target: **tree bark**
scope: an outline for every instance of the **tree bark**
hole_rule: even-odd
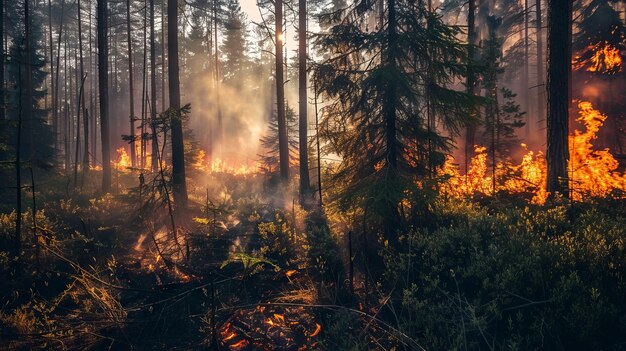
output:
[[[543,51],[543,44],[542,11],[541,0],[536,0],[535,4],[536,16],[536,48],[537,52],[536,56],[537,84],[537,121],[538,125],[537,126],[540,131],[544,130],[546,119],[545,78]]]
[[[156,55],[155,32],[155,25],[154,0],[150,0],[150,66],[151,64],[150,75],[151,90],[150,101],[150,115],[151,137],[151,161],[152,171],[155,173],[159,171],[158,145],[158,137],[156,129],[157,105],[156,96],[157,98],[156,83]]]
[[[289,182],[289,149],[287,131],[285,109],[284,73],[283,54],[283,0],[275,0],[275,37],[276,79],[277,105],[278,138],[279,136],[279,159],[280,179],[284,186]]]
[[[220,91],[220,86],[221,84],[219,70],[219,46],[217,45],[218,41],[218,21],[217,4],[218,0],[213,0],[213,23],[214,51],[215,52],[214,59],[215,85],[217,118],[217,128],[216,138],[213,139],[214,145],[218,146],[216,151],[214,148],[218,158],[222,159],[223,157],[222,150],[223,152],[223,119],[221,110]],[[216,140],[218,144],[214,144]]]
[[[108,21],[107,0],[97,0],[97,25],[98,47],[98,66],[99,88],[99,103],[101,127],[102,159],[103,176],[102,179],[102,192],[109,192],[111,189],[111,169],[110,146],[109,126],[108,85],[108,46],[107,37]]]
[[[307,109],[307,11],[306,13],[307,5],[306,0],[299,0],[299,26],[298,30],[299,42],[298,56],[299,86],[299,155],[300,177],[300,193],[301,203],[304,203],[310,192],[309,166],[308,159],[308,132]]]
[[[129,118],[131,142],[130,143],[130,155],[133,169],[136,167],[137,161],[135,142],[135,128],[134,83],[133,58],[133,50],[131,36],[131,23],[130,4],[131,0],[126,0],[126,15],[127,35],[128,57],[129,81]]]
[[[548,84],[547,88],[548,98],[547,143],[546,155],[548,176],[547,181],[547,191],[552,194],[559,193],[564,196],[568,196],[567,174],[569,157],[568,136],[570,93],[571,59],[572,61],[571,28],[572,4],[571,0],[549,0],[548,30]]]
[[[477,84],[476,73],[474,69],[474,64],[476,64],[476,55],[477,37],[475,21],[476,11],[476,0],[468,0],[468,14],[467,18],[468,24],[468,56],[469,60],[466,81],[466,88],[469,95],[476,95]],[[472,106],[469,117],[473,120],[469,120],[466,129],[464,155],[465,172],[467,175],[470,161],[474,154],[475,138],[477,121],[473,119],[479,118],[477,111]]]
[[[87,108],[85,100],[84,82],[86,77],[84,66],[83,46],[82,33],[81,6],[80,0],[77,1],[78,12],[78,25],[79,47],[80,72],[80,76],[82,80],[79,96],[80,100],[79,105],[78,115],[83,114],[83,128],[84,144],[83,148],[82,171],[84,173],[88,172],[89,168],[89,159],[88,155],[89,149],[89,122]],[[78,162],[77,158],[76,162]]]
[[[530,71],[529,60],[530,62],[529,53],[529,0],[524,0],[524,36],[523,40],[524,48],[524,71],[523,69],[524,77],[524,98],[525,104],[524,109],[526,112],[526,127],[525,125],[526,138],[528,141],[532,141],[535,135],[533,126],[534,120],[530,111]]]
[[[169,93],[170,107],[175,113],[172,119],[171,127],[172,161],[172,180],[174,200],[176,209],[183,210],[187,208],[187,194],[185,174],[184,148],[183,131],[180,110],[181,106],[180,99],[179,67],[178,44],[178,5],[177,0],[169,0],[168,3],[168,59]]]
[[[28,140],[28,146],[25,151],[29,161],[33,160],[35,148],[34,144],[34,134],[33,129],[35,125],[35,117],[33,113],[33,100],[32,67],[31,44],[31,39],[30,0],[24,0],[24,15],[25,35],[24,39],[25,61],[24,65],[25,69],[24,94],[23,113],[25,117]]]
[[[5,102],[5,75],[4,68],[5,64],[4,51],[4,37],[5,33],[4,26],[4,16],[5,0],[0,0],[0,121],[4,120],[6,119]],[[52,45],[51,48],[52,51]]]

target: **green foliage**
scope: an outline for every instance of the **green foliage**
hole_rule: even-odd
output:
[[[545,208],[527,207],[510,207],[505,211],[495,211],[467,203],[440,201],[434,205],[431,221],[435,223],[433,231],[417,230],[402,237],[402,245],[395,250],[390,249],[383,254],[386,264],[386,280],[402,292],[395,293],[396,304],[402,310],[401,321],[402,329],[418,338],[427,349],[603,349],[615,347],[625,341],[626,324],[624,319],[626,284],[624,269],[626,250],[623,228],[626,223],[626,217],[608,208],[592,205],[576,208],[558,206]]]
[[[295,249],[293,243],[295,240],[295,231],[290,223],[288,223],[282,212],[276,210],[274,220],[269,222],[262,222],[258,224],[259,237],[260,241],[260,251],[263,256],[275,262],[278,266],[286,268],[291,266],[295,259]]]
[[[396,1],[394,8],[385,10],[385,18],[374,29],[365,25],[367,16],[376,12],[367,2],[321,16],[321,23],[329,29],[316,37],[315,45],[322,50],[326,58],[315,70],[314,77],[320,93],[329,100],[323,111],[319,135],[326,141],[327,153],[338,153],[342,161],[333,178],[344,185],[336,192],[343,207],[367,207],[377,220],[386,221],[385,228],[389,233],[397,229],[398,205],[408,191],[415,188],[417,181],[425,178],[444,162],[444,153],[450,149],[452,140],[432,126],[435,120],[453,136],[464,125],[465,111],[476,101],[466,93],[448,88],[466,72],[467,54],[465,46],[458,40],[461,28],[445,25],[435,12],[429,12],[424,2]],[[393,9],[394,21],[389,18]]]
[[[269,124],[267,133],[261,139],[261,145],[266,152],[260,155],[261,165],[261,170],[267,174],[272,176],[272,183],[279,180],[277,179],[279,168],[279,150],[278,129],[277,112],[273,110]],[[299,158],[298,153],[299,142],[298,135],[298,120],[295,112],[292,107],[286,106],[286,113],[287,129],[289,149],[289,157],[291,165],[297,164]]]

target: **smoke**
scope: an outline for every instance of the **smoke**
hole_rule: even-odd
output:
[[[237,79],[226,82],[222,82],[216,87],[214,76],[210,71],[198,76],[190,78],[183,88],[184,95],[183,100],[190,103],[192,108],[189,127],[194,131],[195,138],[212,161],[220,160],[230,167],[245,165],[249,167],[255,164],[261,151],[260,144],[260,138],[266,133],[270,110],[272,105],[270,91],[271,87],[267,81],[253,82],[255,77],[246,78],[244,74]]]

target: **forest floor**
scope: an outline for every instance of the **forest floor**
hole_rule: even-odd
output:
[[[302,209],[289,191],[277,192],[262,174],[190,173],[188,183],[190,206],[186,215],[171,215],[168,189],[161,186],[160,176],[140,178],[137,172],[115,171],[112,194],[98,194],[99,172],[93,172],[84,180],[58,175],[35,176],[35,192],[23,190],[22,243],[19,261],[10,254],[16,219],[11,192],[3,189],[0,204],[0,349],[17,350],[43,349],[142,350],[282,350],[601,349],[621,350],[626,343],[626,202],[622,199],[600,199],[584,203],[557,202],[538,206],[518,197],[477,197],[469,201],[442,197],[430,199],[413,230],[399,234],[395,247],[374,234],[375,224],[366,225],[364,210],[346,214],[330,205]]]
[[[348,323],[360,339],[371,339],[386,349],[398,343],[388,336],[394,329],[376,317],[376,307],[364,308],[352,294],[346,294],[336,280],[323,275],[333,274],[317,256],[311,255],[311,247],[324,248],[337,242],[329,230],[325,216],[317,210],[305,211],[292,199],[279,198],[266,189],[261,175],[212,174],[189,184],[190,210],[185,216],[170,216],[167,196],[157,181],[138,180],[138,173],[115,171],[114,192],[103,197],[96,195],[98,176],[91,175],[75,188],[71,178],[53,177],[36,186],[36,222],[28,212],[23,217],[23,255],[19,274],[13,271],[3,285],[1,298],[6,308],[0,315],[0,328],[4,341],[0,344],[13,349],[29,348],[283,350],[333,349],[333,337],[325,330],[339,323]],[[10,237],[15,213],[3,217],[3,234]],[[323,235],[308,236],[304,233],[313,227],[326,228]],[[358,277],[355,281],[357,292],[364,288]],[[340,265],[345,265],[348,257],[342,257]]]

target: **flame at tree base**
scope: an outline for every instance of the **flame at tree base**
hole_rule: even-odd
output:
[[[484,194],[488,195],[500,192],[512,194],[528,194],[531,198],[531,202],[537,204],[544,204],[549,194],[545,190],[547,174],[547,167],[545,158],[542,152],[527,151],[519,165],[514,165],[509,162],[497,162],[494,172],[488,161],[487,149],[483,147],[477,147],[475,156],[471,159],[466,175],[461,175],[458,167],[454,162],[454,158],[448,156],[440,174],[449,178],[442,184],[441,192],[457,198],[468,197],[477,194]],[[604,197],[612,195],[623,197],[626,192],[626,174],[617,171],[619,164],[608,149],[594,151],[592,141],[597,138],[597,133],[602,126],[607,117],[599,111],[594,109],[590,102],[580,102],[578,106],[579,114],[577,121],[584,125],[585,131],[576,130],[569,138],[570,159],[569,164],[569,182],[572,200],[580,201],[588,197]]]

